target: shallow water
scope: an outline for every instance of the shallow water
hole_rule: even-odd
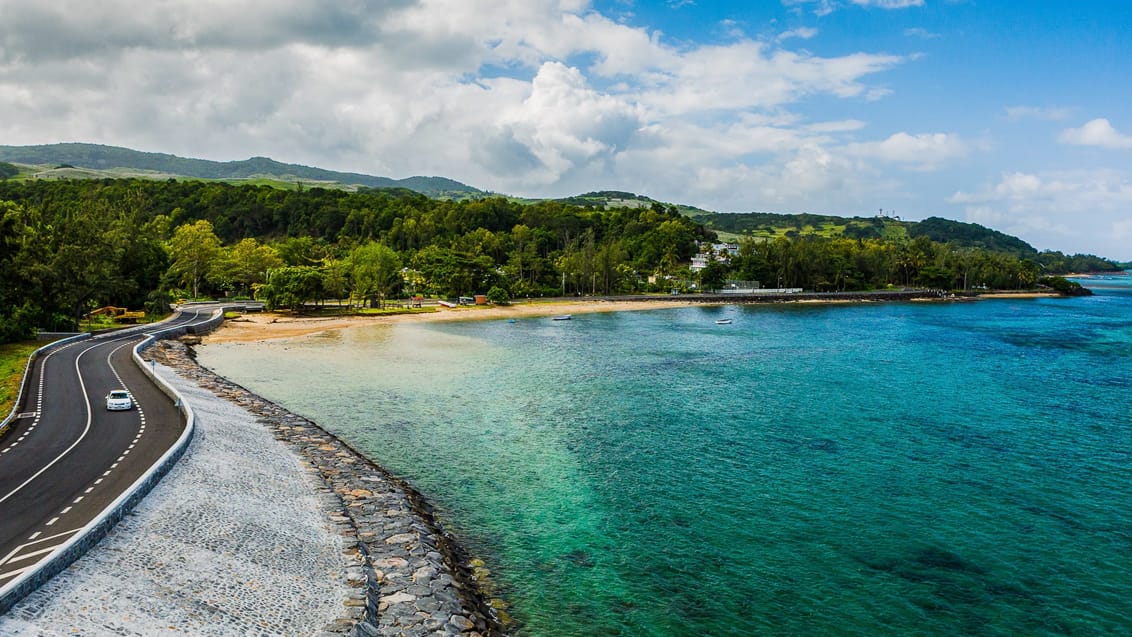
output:
[[[484,560],[526,635],[956,635],[1129,634],[1132,627],[1132,516],[1126,495],[1132,491],[1132,280],[1088,280],[1099,296],[1076,299],[989,300],[980,302],[688,308],[575,316],[573,321],[538,320],[374,326],[279,343],[210,345],[198,351],[202,363],[322,424],[419,488],[438,508],[444,523]]]

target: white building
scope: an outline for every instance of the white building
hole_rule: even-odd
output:
[[[733,243],[705,244],[700,245],[701,252],[693,257],[690,268],[694,272],[702,270],[713,257],[717,261],[726,264],[730,262],[730,255],[737,254],[740,245]]]

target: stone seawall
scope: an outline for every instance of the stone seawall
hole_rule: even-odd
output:
[[[347,602],[347,611],[335,626],[326,628],[328,634],[368,637],[380,635],[461,635],[491,637],[505,635],[505,630],[492,606],[475,584],[467,558],[460,545],[439,526],[425,500],[407,484],[399,480],[314,423],[252,393],[198,365],[185,345],[176,341],[164,341],[148,349],[145,354],[254,415],[279,440],[288,444],[315,469],[338,504],[329,514],[346,546],[354,546],[353,567],[348,569],[347,579],[356,590]]]

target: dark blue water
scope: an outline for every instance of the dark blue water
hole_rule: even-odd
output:
[[[416,485],[440,508],[444,522],[481,558],[524,635],[1132,635],[1132,280],[1087,280],[1098,296],[1075,299],[1018,299],[955,303],[718,307],[581,315],[568,322],[534,319],[367,328],[282,343],[205,346],[202,362],[322,423]]]

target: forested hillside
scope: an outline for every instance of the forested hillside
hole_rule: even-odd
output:
[[[451,297],[485,292],[494,300],[543,295],[612,294],[718,288],[728,278],[762,282],[766,287],[795,287],[823,291],[912,286],[952,289],[1033,287],[1042,275],[1079,269],[1077,258],[1049,252],[1023,258],[1009,251],[934,241],[927,233],[912,237],[826,237],[812,233],[742,240],[737,248],[710,255],[706,269],[691,272],[690,259],[717,237],[709,228],[667,206],[655,202],[635,207],[579,206],[549,200],[525,205],[499,198],[466,201],[435,200],[405,189],[348,192],[315,188],[301,192],[208,181],[98,180],[0,181],[0,342],[26,337],[36,328],[69,330],[90,309],[109,304],[160,313],[175,298],[257,295],[277,307],[299,308],[309,300],[336,298],[379,303],[388,297],[421,294]]]
[[[405,188],[433,197],[451,197],[456,198],[484,195],[482,191],[450,179],[441,177],[412,177],[400,180],[357,173],[346,173],[293,164],[286,164],[264,157],[254,157],[246,160],[223,162],[179,157],[171,154],[143,152],[119,147],[80,143],[65,143],[35,146],[0,146],[0,161],[36,165],[62,165],[99,170],[126,168],[204,179],[241,179],[271,177],[290,180],[301,179],[378,188]]]

